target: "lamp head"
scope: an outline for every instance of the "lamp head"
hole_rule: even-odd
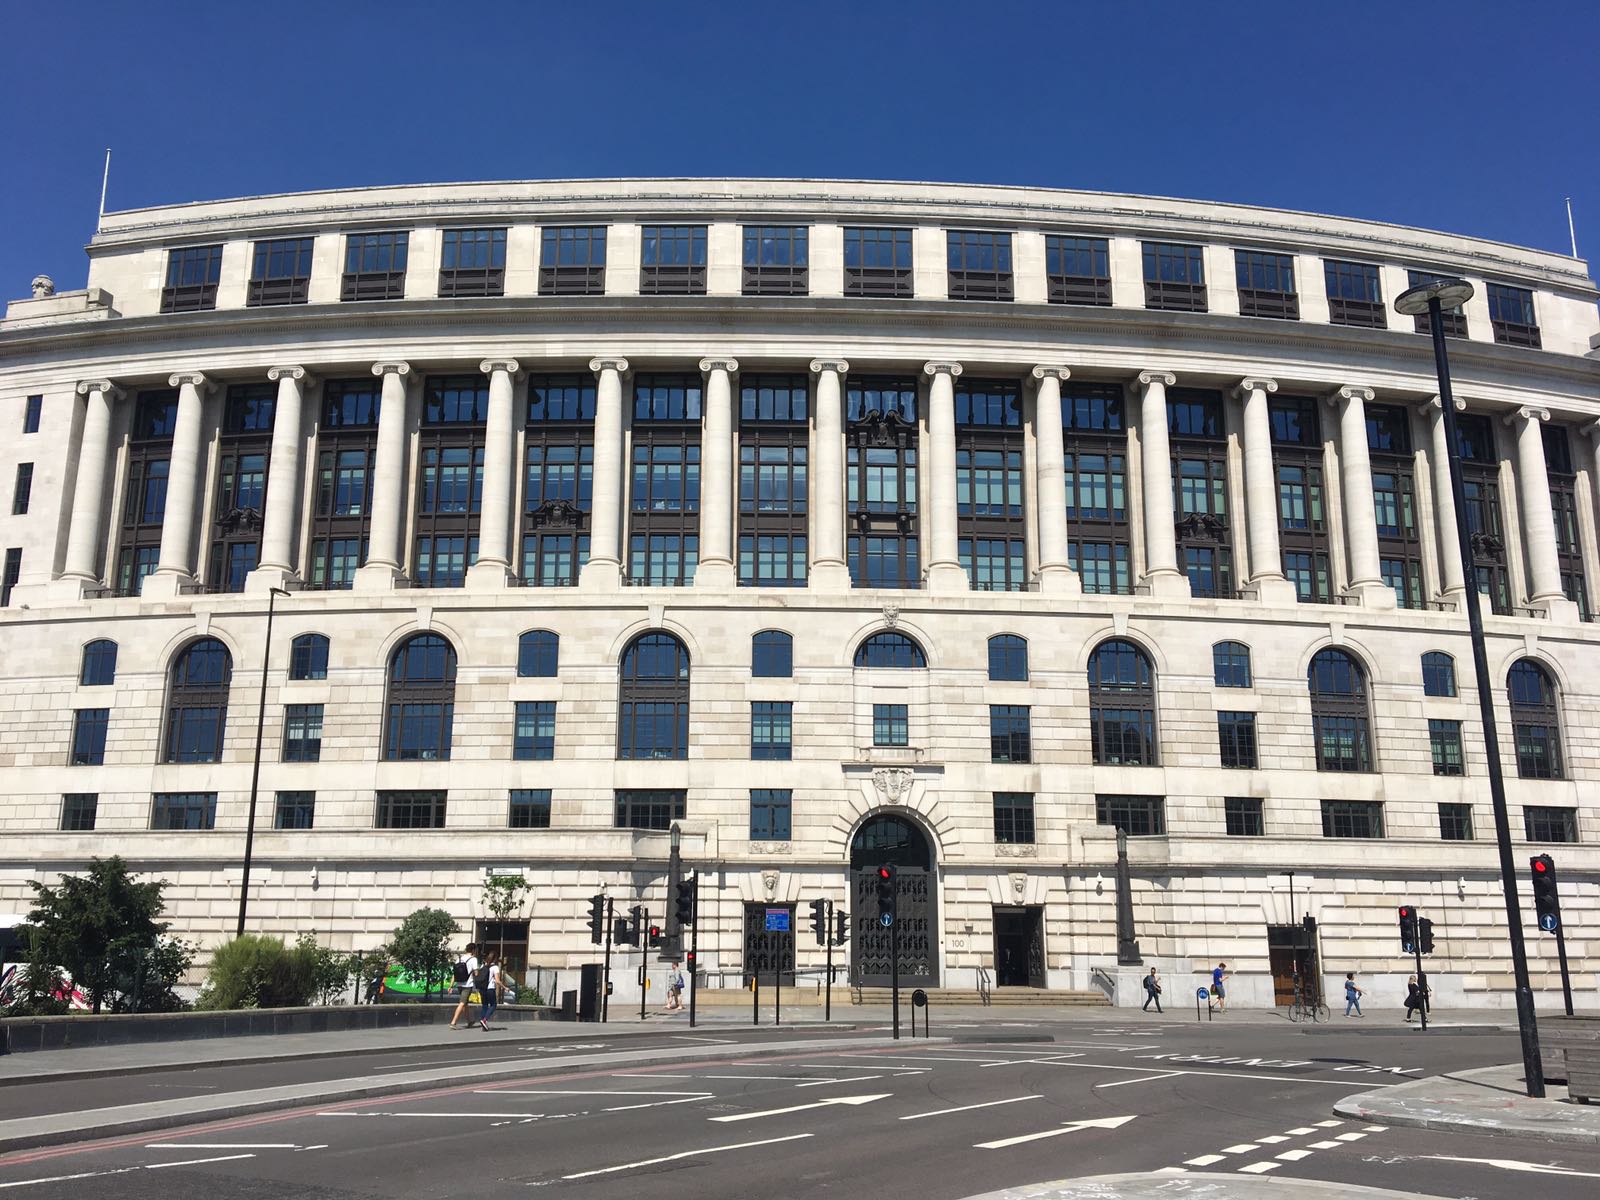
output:
[[[1402,315],[1418,316],[1427,313],[1430,299],[1437,298],[1442,310],[1460,309],[1476,292],[1472,284],[1463,279],[1446,277],[1413,287],[1400,294],[1394,301],[1395,310]]]

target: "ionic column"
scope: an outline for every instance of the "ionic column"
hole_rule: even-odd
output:
[[[1576,622],[1578,618],[1576,604],[1566,599],[1561,584],[1554,519],[1542,433],[1542,423],[1550,418],[1549,410],[1525,405],[1503,419],[1514,431],[1516,437],[1518,490],[1530,575],[1530,606],[1544,610],[1548,617]]]
[[[293,561],[294,524],[299,507],[300,486],[303,473],[301,459],[301,430],[305,389],[312,381],[305,368],[298,366],[281,366],[268,369],[268,379],[278,384],[273,420],[272,444],[264,506],[261,549],[258,567],[247,576],[246,592],[260,592],[283,586],[296,579]]]
[[[620,561],[623,470],[623,415],[622,380],[630,365],[623,357],[592,359],[590,369],[598,375],[595,427],[594,467],[589,559],[580,576],[580,587],[599,590],[617,590],[622,582]]]
[[[1244,402],[1244,457],[1247,523],[1249,539],[1249,589],[1264,603],[1295,603],[1298,598],[1294,585],[1284,577],[1279,536],[1279,519],[1277,489],[1271,442],[1271,428],[1268,395],[1278,390],[1276,381],[1264,378],[1246,378],[1237,386],[1236,393]]]
[[[213,387],[201,372],[176,372],[169,377],[169,386],[179,387],[179,398],[168,472],[168,481],[157,569],[143,582],[141,595],[169,598],[180,594],[183,586],[194,581],[194,532],[198,517],[199,501],[197,485],[200,471],[200,440],[203,398]]]
[[[1441,581],[1441,600],[1452,603],[1459,610],[1464,607],[1465,587],[1464,567],[1460,557],[1458,519],[1449,461],[1449,448],[1442,403],[1436,395],[1422,409],[1429,423],[1430,441],[1430,463],[1433,497],[1437,524]],[[1457,410],[1464,408],[1464,403],[1456,401]]]
[[[808,571],[808,587],[821,590],[848,590],[850,583],[844,537],[844,447],[843,380],[849,369],[849,362],[842,360],[815,360],[810,363],[810,370],[817,375],[815,402],[815,442],[810,504],[813,513],[811,559]]]
[[[372,366],[372,373],[381,378],[380,409],[371,498],[372,512],[366,562],[356,575],[355,589],[364,591],[391,590],[400,581],[403,558],[401,540],[406,484],[407,399],[406,378],[411,370],[406,362],[379,362]]]
[[[102,540],[101,517],[104,504],[107,467],[109,457],[112,404],[123,393],[108,379],[83,380],[77,384],[77,393],[86,397],[86,409],[76,475],[63,577],[79,582],[80,590],[100,587],[101,581],[98,560]]]
[[[1039,553],[1038,574],[1041,591],[1062,594],[1081,594],[1081,579],[1070,565],[1067,542],[1066,509],[1067,505],[1061,396],[1061,383],[1071,376],[1067,367],[1040,366],[1032,368],[1032,377],[1039,381],[1035,399],[1035,428]]]
[[[1375,396],[1372,389],[1343,385],[1329,399],[1339,410],[1342,477],[1342,504],[1349,551],[1351,578],[1348,593],[1357,596],[1364,607],[1395,608],[1396,600],[1393,590],[1382,581],[1373,487],[1364,404]]]
[[[489,377],[488,406],[486,419],[483,487],[479,531],[479,550],[477,562],[467,572],[467,586],[475,590],[493,590],[508,587],[511,575],[510,532],[512,499],[514,490],[513,455],[515,440],[513,425],[513,384],[520,371],[519,362],[509,359],[490,359],[480,363],[480,371]]]
[[[1142,582],[1151,595],[1186,596],[1190,594],[1188,576],[1178,569],[1175,526],[1175,500],[1169,439],[1166,388],[1176,384],[1176,376],[1160,371],[1144,371],[1137,377],[1142,389],[1140,424],[1141,464],[1144,515],[1145,571]]]
[[[737,585],[732,552],[734,470],[733,465],[733,426],[731,377],[738,369],[738,362],[731,358],[706,358],[698,364],[706,379],[704,416],[701,455],[701,480],[699,556],[695,579],[696,587],[728,589]]]
[[[927,513],[927,586],[930,591],[950,592],[968,590],[968,576],[960,564],[957,529],[956,459],[953,381],[963,372],[960,363],[931,361],[924,364],[924,371],[930,378],[928,409],[929,446],[927,452],[928,486],[925,492],[929,501]]]

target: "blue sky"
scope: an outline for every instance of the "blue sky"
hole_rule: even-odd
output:
[[[271,192],[416,181],[645,175],[735,175],[954,180],[1084,188],[1236,201],[1395,221],[1566,251],[1565,195],[1574,197],[1581,254],[1600,249],[1600,2],[1575,0],[1348,3],[972,3],[814,0],[806,4],[604,1],[582,5],[365,0],[9,2],[0,7],[0,63],[8,112],[0,127],[0,298],[23,296],[34,273],[51,273],[63,289],[84,283],[83,245],[93,232],[104,146],[114,148],[109,209]]]

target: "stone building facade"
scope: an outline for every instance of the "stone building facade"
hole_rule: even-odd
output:
[[[882,860],[900,866],[903,971],[928,985],[1115,989],[1129,1001],[1137,972],[1117,968],[1115,830],[1125,829],[1140,952],[1184,984],[1226,960],[1242,1003],[1281,999],[1295,955],[1331,979],[1358,970],[1380,994],[1404,983],[1394,909],[1414,901],[1437,929],[1430,970],[1439,1004],[1509,1005],[1509,966],[1463,593],[1482,590],[1517,851],[1557,855],[1577,988],[1598,990],[1585,927],[1600,916],[1600,642],[1590,621],[1599,584],[1600,320],[1584,263],[1547,252],[1337,217],[1131,196],[966,186],[815,181],[643,180],[404,187],[252,198],[107,214],[89,245],[88,287],[10,303],[0,334],[0,480],[14,481],[0,601],[0,916],[26,912],[29,886],[114,852],[168,881],[175,930],[211,945],[233,930],[262,709],[250,925],[365,948],[426,903],[483,932],[485,877],[520,874],[533,890],[501,935],[531,964],[566,970],[593,957],[585,918],[594,892],[665,913],[671,836],[702,881],[701,958],[709,983],[736,986],[753,966],[818,967],[806,905],[821,896],[852,916],[841,960],[866,984],[886,970],[867,873]],[[1434,273],[1468,278],[1475,297],[1446,317],[1470,510],[1452,504],[1430,342],[1393,298]],[[1552,948],[1534,937],[1536,986],[1554,988]],[[1471,565],[1453,550],[1461,520],[1476,534]]]

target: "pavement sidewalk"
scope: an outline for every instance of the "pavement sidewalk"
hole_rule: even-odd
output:
[[[1290,1196],[1332,1200],[1438,1200],[1423,1194],[1289,1177],[1265,1177],[1228,1173],[1169,1171],[1162,1172],[1113,1174],[1053,1181],[985,1193],[966,1200],[1172,1200],[1173,1196],[1189,1200],[1278,1200]]]
[[[1587,1106],[1567,1101],[1566,1087],[1547,1083],[1547,1097],[1533,1100],[1526,1095],[1521,1064],[1511,1064],[1424,1078],[1346,1097],[1333,1106],[1336,1115],[1389,1125],[1471,1133],[1535,1138],[1548,1142],[1600,1144],[1600,1106]]]

